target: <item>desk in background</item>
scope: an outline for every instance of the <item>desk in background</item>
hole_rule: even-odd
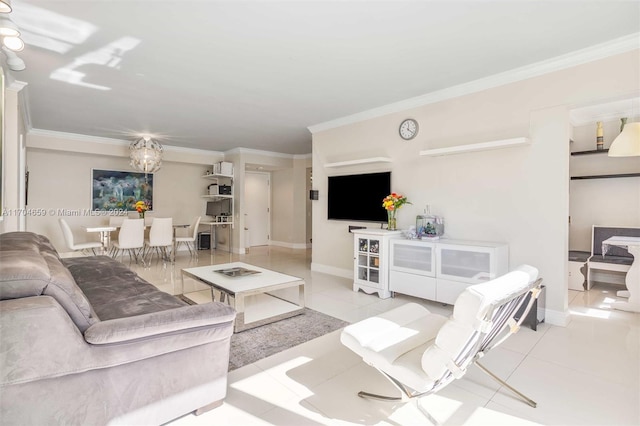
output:
[[[214,244],[215,246],[217,227],[222,226],[228,225],[228,230],[229,242],[228,240],[229,253],[232,253],[232,234],[233,222],[225,222],[209,221],[207,222],[200,222],[200,225],[208,225],[210,228],[211,237],[210,250],[213,254]]]

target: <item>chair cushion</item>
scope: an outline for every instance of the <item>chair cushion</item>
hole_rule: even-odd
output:
[[[409,303],[379,315],[345,327],[341,335],[341,342],[362,357],[364,361],[382,370],[417,390],[422,390],[433,382],[420,368],[420,359],[426,347],[430,345],[441,327],[448,319],[444,316],[431,313],[424,307],[415,303]]]
[[[447,363],[451,360],[457,359],[465,348],[476,343],[482,336],[478,332],[481,327],[481,323],[493,303],[522,291],[533,281],[537,278],[537,269],[528,266],[515,270],[488,282],[467,287],[457,298],[451,319],[444,324],[436,337],[434,345],[426,350],[422,358],[422,367],[430,377],[439,378],[449,369]],[[467,359],[466,365],[458,365],[464,369],[473,359]]]

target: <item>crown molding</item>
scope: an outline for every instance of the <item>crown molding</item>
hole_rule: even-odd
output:
[[[131,144],[132,140],[125,140],[88,135],[87,135],[40,129],[30,128],[26,135],[31,135],[49,137],[68,140],[103,144],[115,146],[123,146],[127,147]],[[215,155],[224,156],[223,152],[218,151],[181,147],[170,145],[162,144],[165,151],[172,152],[177,152],[198,155]]]
[[[500,73],[494,75],[408,99],[318,124],[309,126],[308,130],[313,134],[319,132],[387,115],[470,94],[543,75],[612,56],[640,48],[640,33],[635,33],[606,42],[595,45],[546,60]]]
[[[261,150],[249,148],[238,147],[228,150],[224,152],[225,155],[242,154],[249,154],[260,155],[270,157],[292,159],[305,159],[312,158],[312,153],[304,154],[291,154],[281,153],[270,151]]]
[[[18,92],[25,88],[28,84],[29,83],[17,80],[11,80],[5,87],[6,91],[7,90]]]

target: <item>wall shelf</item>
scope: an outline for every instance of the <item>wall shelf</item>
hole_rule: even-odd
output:
[[[586,155],[597,154],[608,153],[609,149],[605,149],[601,150],[595,150],[583,151],[571,152],[571,156]]]
[[[392,162],[391,158],[387,157],[371,157],[373,158],[368,158],[353,160],[339,162],[327,163],[323,166],[326,168],[332,168],[348,166],[354,165],[376,163],[388,163]]]
[[[451,155],[463,153],[496,149],[525,145],[530,143],[530,139],[525,137],[514,138],[501,140],[491,141],[466,145],[462,145],[444,148],[440,148],[424,150],[419,153],[422,156],[438,156]]]
[[[626,174],[616,174],[602,175],[580,176],[575,176],[571,177],[571,180],[580,180],[593,179],[614,178],[619,178],[636,177],[640,177],[640,173],[630,173]]]

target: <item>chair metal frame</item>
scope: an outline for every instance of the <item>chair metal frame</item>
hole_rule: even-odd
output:
[[[401,393],[400,397],[387,396],[361,391],[357,395],[363,398],[391,402],[407,402],[414,401],[417,408],[424,415],[434,424],[439,424],[435,418],[419,403],[420,398],[437,392],[454,380],[462,377],[470,365],[475,365],[487,375],[513,393],[530,406],[534,408],[538,406],[536,402],[508,384],[480,363],[478,362],[489,351],[503,342],[512,334],[517,332],[531,309],[540,293],[543,279],[539,278],[520,291],[509,295],[496,301],[490,305],[483,319],[485,323],[491,325],[485,330],[477,330],[471,335],[465,348],[448,366],[449,367],[441,377],[434,381],[432,388],[426,391],[418,392],[398,380],[375,366],[370,364],[394,385]],[[532,294],[518,320],[514,318],[527,299],[528,294]]]

